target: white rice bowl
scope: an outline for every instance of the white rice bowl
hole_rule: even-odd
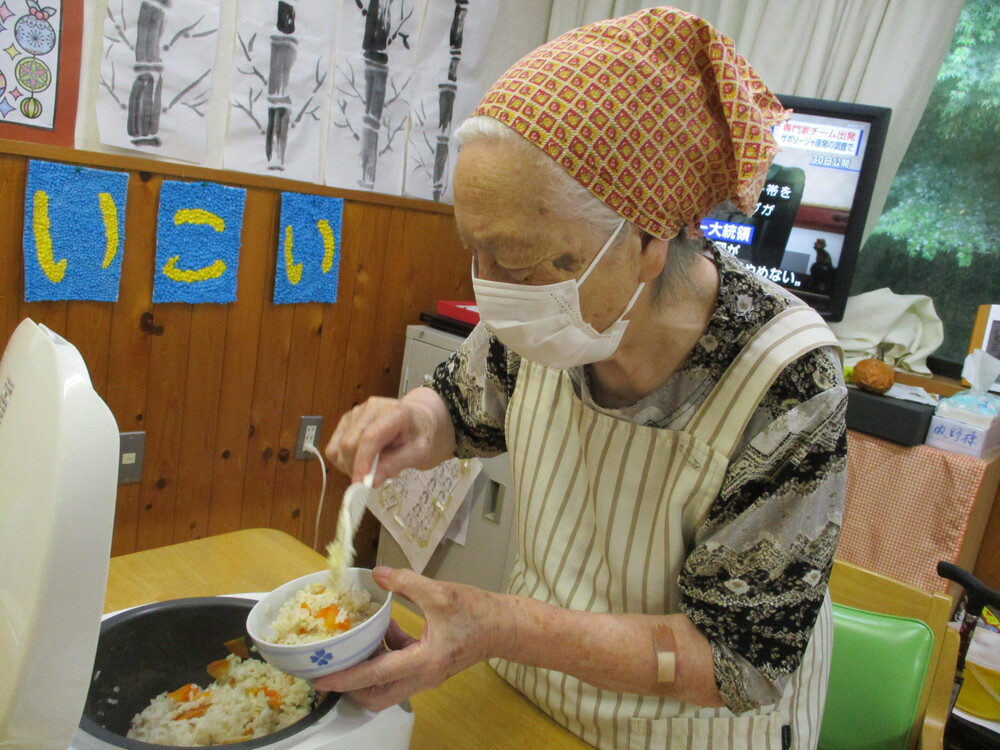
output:
[[[315,692],[307,681],[283,673],[268,663],[254,659],[244,659],[232,654],[225,659],[229,667],[204,689],[195,686],[177,698],[166,692],[155,697],[147,708],[133,718],[127,738],[164,745],[185,746],[205,746],[250,740],[268,735],[287,727],[308,715],[313,708]]]
[[[246,630],[263,658],[284,672],[305,679],[313,679],[346,669],[366,659],[380,647],[391,620],[393,596],[375,583],[371,569],[345,568],[338,592],[312,590],[312,584],[319,583],[329,590],[331,581],[328,570],[320,571],[292,580],[268,593],[254,606],[246,620]],[[312,621],[317,619],[310,608],[325,602],[335,604],[351,622],[347,629],[341,629],[340,612],[329,623]],[[330,604],[322,604],[316,613]],[[283,638],[290,639],[285,642],[277,642]]]

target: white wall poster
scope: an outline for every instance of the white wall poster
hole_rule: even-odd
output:
[[[212,76],[219,30],[219,0],[182,0],[172,3],[144,0],[137,2],[110,0],[103,26],[103,51],[96,105],[100,139],[103,144],[143,151],[184,161],[199,162],[205,158],[205,116],[212,93]]]
[[[413,93],[415,46],[424,4],[418,0],[343,0],[341,5],[326,168],[326,181],[329,185],[401,195],[402,190],[410,97]]]
[[[332,52],[335,39],[335,17],[327,0],[242,0],[238,17],[229,92],[228,129],[224,152],[224,168],[229,169],[276,175],[314,183],[322,182],[323,135],[328,115]]]
[[[420,37],[416,63],[415,92],[412,100],[404,192],[407,196],[452,203],[451,173],[458,144],[452,133],[472,111],[482,94],[476,84],[497,13],[498,0],[450,0],[450,2],[429,2]]]

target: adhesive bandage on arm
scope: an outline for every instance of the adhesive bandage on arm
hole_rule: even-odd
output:
[[[664,624],[654,626],[652,630],[654,651],[657,667],[657,684],[674,683],[676,676],[676,656],[674,635],[672,629]]]

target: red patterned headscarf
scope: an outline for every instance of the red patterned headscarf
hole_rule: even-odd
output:
[[[722,201],[732,200],[743,213],[751,215],[777,148],[770,127],[788,117],[785,109],[735,49],[733,42],[700,18],[672,8],[654,8],[575,29],[534,50],[512,66],[485,95],[472,115],[488,115],[507,125],[551,157],[576,180],[617,213],[657,237],[670,239],[682,226],[698,236],[700,220]]]

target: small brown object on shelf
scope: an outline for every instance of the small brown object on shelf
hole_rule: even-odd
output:
[[[872,358],[867,358],[856,363],[853,368],[852,379],[855,385],[865,391],[878,394],[883,394],[891,388],[895,380],[893,368],[880,359]]]

